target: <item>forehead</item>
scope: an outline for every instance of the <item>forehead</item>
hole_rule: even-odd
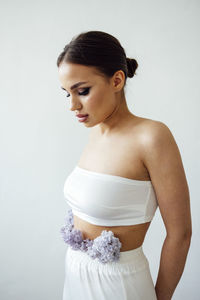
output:
[[[59,78],[62,84],[66,86],[67,87],[69,87],[75,83],[81,81],[94,81],[95,77],[97,77],[97,71],[94,67],[81,65],[80,64],[64,63],[66,62],[62,63],[61,64],[58,69]]]

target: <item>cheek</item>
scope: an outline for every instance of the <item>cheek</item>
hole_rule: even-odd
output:
[[[101,104],[101,100],[99,96],[96,96],[92,95],[94,96],[89,97],[86,102],[87,108],[90,110],[94,110],[98,109],[98,108]]]
[[[87,108],[90,110],[97,111],[101,112],[99,111],[107,111],[105,110],[109,109],[109,102],[107,98],[105,96],[101,95],[95,96],[94,95],[92,96],[91,97],[87,99]]]

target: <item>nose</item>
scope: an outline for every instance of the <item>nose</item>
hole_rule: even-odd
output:
[[[70,106],[69,110],[70,109],[72,111],[76,110],[80,110],[81,106],[81,104],[79,100],[71,97]]]

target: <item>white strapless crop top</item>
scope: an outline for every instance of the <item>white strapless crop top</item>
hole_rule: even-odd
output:
[[[67,204],[71,207],[73,214],[90,223],[101,226],[118,226],[139,224],[147,222],[152,220],[158,205],[152,182],[148,181],[135,180],[115,175],[105,174],[87,170],[76,166],[69,176],[67,178],[64,184],[64,195],[67,200]]]

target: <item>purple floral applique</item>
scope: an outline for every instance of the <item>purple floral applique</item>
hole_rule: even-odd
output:
[[[85,252],[93,259],[98,258],[99,261],[103,263],[115,261],[119,260],[120,256],[120,249],[122,245],[118,238],[114,236],[112,231],[103,230],[99,236],[93,240],[89,239],[84,239],[81,231],[74,228],[73,215],[72,209],[68,209],[68,214],[65,218],[65,225],[61,227],[60,231],[64,242],[68,244],[72,249],[76,250],[80,250]]]

